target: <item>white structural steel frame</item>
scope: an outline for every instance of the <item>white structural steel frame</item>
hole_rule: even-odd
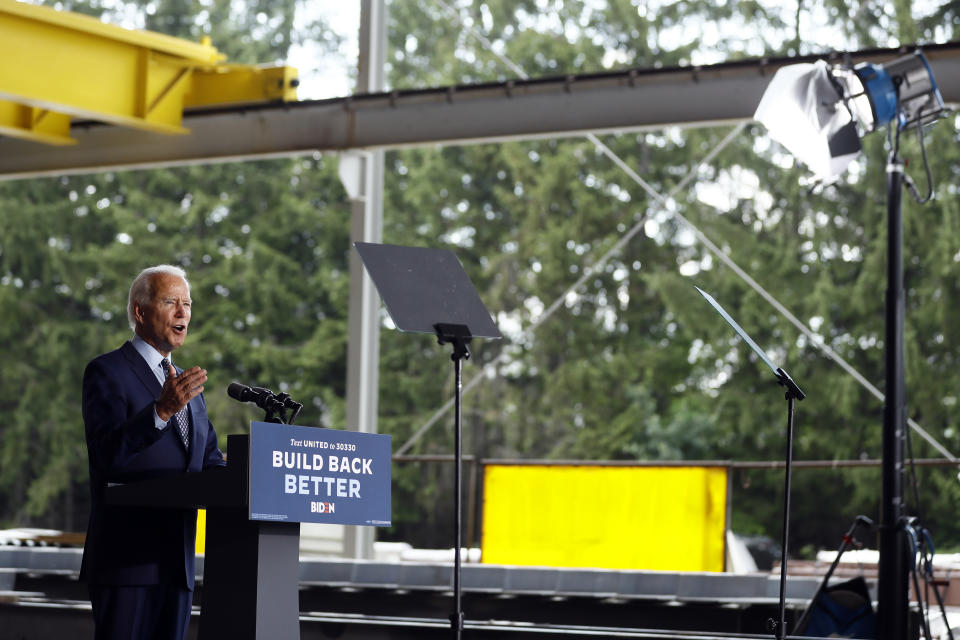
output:
[[[379,150],[434,144],[459,144],[579,136],[587,132],[621,132],[736,123],[751,119],[771,76],[783,65],[820,60],[881,63],[913,50],[913,46],[893,49],[873,49],[844,54],[744,60],[713,65],[644,69],[399,91],[361,93],[337,99],[245,107],[186,111],[182,122],[192,135],[177,137],[128,130],[92,122],[74,122],[70,133],[79,143],[71,148],[54,148],[9,138],[0,139],[0,180],[88,173],[95,171],[148,168],[297,155],[316,151]],[[960,104],[960,46],[960,42],[923,46],[946,103]]]
[[[349,250],[350,293],[349,297],[346,398],[346,417],[348,428],[365,433],[377,433],[379,374],[379,296],[356,251]],[[382,236],[385,152],[382,148],[368,151],[348,151],[341,155],[338,172],[351,200],[351,244],[356,241],[380,243]],[[387,40],[385,0],[361,0],[361,15],[357,91],[367,93],[382,91],[385,85],[386,46]],[[343,555],[355,559],[374,560],[374,528],[354,525],[344,527]]]

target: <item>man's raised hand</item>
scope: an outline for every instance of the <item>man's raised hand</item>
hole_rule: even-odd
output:
[[[169,365],[168,374],[159,398],[156,402],[156,410],[158,417],[162,420],[167,421],[189,403],[191,399],[203,392],[203,385],[207,379],[207,371],[197,366],[192,367],[178,374],[172,365]]]

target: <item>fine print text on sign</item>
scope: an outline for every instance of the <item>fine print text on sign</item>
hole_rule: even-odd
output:
[[[385,435],[260,422],[252,422],[250,436],[250,518],[256,520],[385,526],[391,525],[391,438]]]

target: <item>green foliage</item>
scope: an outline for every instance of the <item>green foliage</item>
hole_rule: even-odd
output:
[[[768,352],[798,379],[811,399],[798,406],[797,459],[880,458],[881,403],[815,347],[820,339],[882,389],[885,234],[884,144],[880,134],[871,138],[851,178],[829,186],[808,184],[802,169],[784,170],[781,150],[757,148],[763,130],[753,125],[720,154],[676,200],[680,211],[817,334],[811,340],[690,236],[690,230],[581,139],[391,152],[385,241],[450,247],[458,253],[488,306],[518,341],[478,344],[467,371],[495,361],[497,375],[471,390],[465,403],[484,424],[466,427],[483,431],[467,449],[479,457],[782,460],[786,406],[769,372],[691,288],[694,283],[712,292]],[[799,6],[792,16],[769,6],[682,2],[656,5],[612,1],[603,10],[580,2],[531,3],[463,3],[456,5],[467,23],[533,77],[628,65],[680,64],[720,52],[727,60],[747,55],[741,33],[728,29],[704,51],[710,23],[732,25],[749,18],[767,56],[838,48],[838,44],[804,40],[801,25],[813,17]],[[945,415],[953,405],[951,362],[957,248],[950,174],[958,161],[949,124],[929,133],[929,152],[938,158],[939,199],[921,209],[905,202],[906,247],[908,262],[908,386],[912,411],[951,450],[959,443]],[[429,5],[425,12],[392,4],[391,86],[408,87],[503,79],[518,75],[452,22],[447,11]],[[857,512],[877,516],[879,489],[876,471],[797,472],[794,492],[795,544],[831,546]],[[729,132],[720,128],[605,137],[604,141],[660,193],[666,192]],[[437,347],[384,334],[384,352],[402,351],[420,362],[420,372],[407,366],[381,399],[381,412],[402,405],[403,416],[389,428],[399,442],[421,425],[452,390],[434,393],[446,376]],[[916,32],[907,6],[887,15],[872,5],[826,6],[852,49],[906,41]],[[734,487],[732,526],[745,532],[779,534],[782,473],[743,472],[751,478]],[[952,540],[951,502],[937,497],[958,490],[943,474],[930,474],[928,520]],[[628,229],[649,217],[641,232],[571,295],[566,289]],[[448,453],[452,445],[452,418],[437,423],[413,448],[423,453]],[[447,520],[427,498],[412,521],[445,528]],[[530,334],[516,330],[536,325],[544,308],[560,297],[560,309]],[[904,138],[904,154],[918,160],[918,147]],[[915,438],[917,455],[935,455]]]
[[[221,436],[242,430],[253,416],[221,391],[233,380],[274,386],[304,401],[303,420],[316,424],[342,424],[343,409],[349,208],[336,173],[336,163],[318,155],[313,158],[106,174],[0,184],[0,295],[4,317],[0,330],[4,366],[0,368],[0,410],[6,419],[0,429],[0,521],[5,525],[41,524],[77,531],[85,527],[87,491],[86,455],[80,408],[80,382],[85,364],[96,355],[119,346],[130,334],[125,312],[128,284],[142,268],[167,261],[187,268],[196,304],[188,345],[176,354],[178,364],[203,366],[210,371],[208,402]],[[285,58],[292,36],[293,1],[265,1],[246,5],[253,13],[231,11],[229,3],[163,2],[148,5],[144,21],[150,28],[197,40],[206,33],[235,62],[271,62]],[[110,4],[107,17],[126,15],[133,5]],[[94,4],[68,7],[98,16],[105,7]]]

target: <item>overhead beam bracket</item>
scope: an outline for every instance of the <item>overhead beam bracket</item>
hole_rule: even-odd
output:
[[[224,64],[224,56],[205,39],[196,43],[153,32],[130,30],[100,22],[95,18],[9,0],[0,0],[0,87],[0,134],[51,144],[70,144],[69,118],[96,121],[155,133],[182,134],[189,132],[182,124],[184,107],[245,104],[296,100],[296,70],[289,67],[260,67]]]

